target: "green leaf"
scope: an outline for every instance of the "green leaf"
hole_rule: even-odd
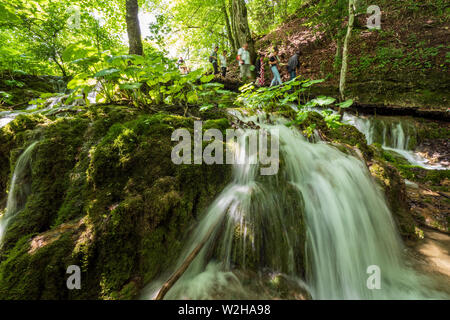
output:
[[[354,101],[351,99],[349,99],[341,103],[337,104],[337,106],[339,106],[341,108],[347,108],[353,105]]]
[[[303,84],[301,85],[304,87],[309,87],[315,84],[321,83],[325,81],[325,79],[319,79],[315,80],[310,80]]]
[[[307,111],[299,111],[297,114],[296,119],[295,119],[298,124],[300,124],[304,122],[308,116],[309,112]]]
[[[109,69],[104,69],[98,72],[93,76],[96,77],[107,77],[118,76],[118,75],[120,72],[120,70],[115,68],[107,68]]]
[[[74,78],[67,84],[67,88],[72,90],[77,88],[89,86],[87,87],[94,87],[97,82],[97,80],[92,78],[86,78],[88,79],[82,78]]]
[[[186,94],[188,103],[189,103],[193,104],[197,102],[198,98],[197,94],[195,92],[191,91]]]
[[[214,77],[213,73],[212,75],[207,76],[205,75],[200,78],[200,80],[202,83],[206,83],[211,81]]]
[[[199,111],[203,112],[208,110],[214,107],[214,104],[204,104],[206,105],[202,105],[199,110]]]
[[[311,100],[312,102],[316,103],[321,106],[329,105],[335,102],[336,100],[335,98],[323,96],[320,96],[315,99]]]
[[[119,85],[119,88],[122,89],[131,90],[135,89],[139,89],[142,85],[142,83],[123,83]]]

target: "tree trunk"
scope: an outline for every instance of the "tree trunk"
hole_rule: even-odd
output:
[[[54,61],[61,71],[64,78],[68,77],[67,76],[66,70],[65,69],[62,64],[64,62],[60,63],[59,62],[57,58],[56,54],[51,57],[53,61]]]
[[[344,42],[342,58],[342,64],[340,78],[340,83],[339,88],[341,100],[345,100],[345,95],[346,75],[347,71],[348,51],[348,46],[352,31],[354,22],[355,14],[355,10],[356,0],[349,0],[349,19],[348,24],[347,31]]]
[[[232,51],[232,54],[235,55],[238,49],[235,42],[230,24],[230,20],[229,19],[226,7],[227,0],[223,0],[222,9],[223,14],[224,16],[227,33]]]
[[[140,26],[139,27],[138,11],[139,9],[137,0],[126,0],[126,16],[127,30],[129,42],[129,54],[143,55],[143,48],[142,44]]]
[[[341,36],[340,38],[339,35],[336,38],[336,50],[334,62],[334,70],[336,74],[339,70],[339,67],[342,60],[342,41]]]
[[[236,44],[236,47],[241,48],[247,42],[251,58],[251,62],[254,63],[256,58],[256,54],[255,50],[254,41],[251,35],[250,29],[248,23],[247,13],[247,9],[244,0],[231,0],[232,2],[230,16],[231,14],[231,26]]]

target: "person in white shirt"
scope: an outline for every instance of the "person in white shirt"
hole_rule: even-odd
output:
[[[251,78],[251,72],[250,67],[251,65],[250,54],[248,50],[248,45],[246,42],[241,49],[238,50],[238,57],[240,68],[240,74],[241,78],[244,82],[248,79],[246,78]]]
[[[219,59],[221,68],[222,76],[225,77],[226,77],[227,67],[227,51],[225,50],[224,49],[223,54],[219,55]]]

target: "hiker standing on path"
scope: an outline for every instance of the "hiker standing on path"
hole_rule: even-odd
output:
[[[250,58],[250,54],[248,50],[248,45],[249,44],[245,43],[242,48],[239,49],[237,55],[240,67],[240,76],[243,82],[246,82],[247,78],[251,78],[251,72],[250,68],[251,64]]]
[[[177,63],[178,67],[182,74],[187,74],[187,67],[185,62],[183,58],[181,57],[180,57]]]
[[[293,56],[289,58],[288,63],[288,71],[290,76],[290,80],[292,80],[296,78],[297,74],[297,70],[299,67],[299,59],[300,53],[298,50]]]
[[[258,55],[256,62],[255,61],[256,79],[257,79],[255,83],[259,86],[264,86],[265,80],[265,73],[264,54],[261,52],[259,52]]]
[[[209,59],[210,62],[212,63],[214,71],[214,75],[218,74],[219,73],[218,66],[218,56],[217,54],[219,47],[216,46],[214,50],[210,56]]]
[[[277,66],[281,64],[278,55],[278,51],[276,51],[270,56],[269,61],[269,63],[271,67],[272,75],[273,73],[273,78],[270,85],[271,87],[275,85],[281,85],[282,83],[281,77]]]
[[[222,77],[226,78],[227,66],[227,51],[225,50],[224,49],[223,54],[219,55],[219,57],[221,68]]]

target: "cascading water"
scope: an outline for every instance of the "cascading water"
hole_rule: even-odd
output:
[[[344,113],[343,121],[353,125],[366,136],[367,142],[368,144],[379,143],[384,147],[402,150],[410,150],[409,143],[411,137],[416,135],[415,127],[407,122],[399,119],[394,119],[386,117],[359,117],[348,113]]]
[[[403,262],[401,241],[383,195],[372,180],[364,163],[323,142],[310,143],[295,129],[287,128],[279,118],[276,125],[260,124],[262,128],[272,133],[278,129],[280,140],[280,170],[277,176],[260,177],[257,165],[237,164],[233,165],[234,179],[217,198],[196,227],[174,268],[149,285],[143,293],[143,298],[155,298],[161,287],[167,280],[172,272],[179,269],[193,251],[205,239],[209,239],[182,276],[168,292],[165,299],[253,298],[248,287],[248,280],[242,281],[239,276],[241,270],[248,268],[260,270],[270,270],[275,274],[281,273],[301,284],[301,279],[306,279],[306,286],[314,299],[381,299],[446,298],[441,294],[428,288],[430,282],[407,267]],[[367,283],[369,266],[377,266],[381,272],[381,289],[369,289]],[[251,133],[247,132],[238,142],[235,154],[236,159],[245,157],[246,139]],[[261,292],[258,298],[269,298]],[[246,120],[257,122],[254,118]]]
[[[1,247],[6,230],[9,223],[20,210],[24,207],[27,198],[31,191],[30,176],[30,171],[29,166],[31,161],[31,157],[34,149],[38,142],[33,142],[19,157],[15,166],[7,201],[6,209],[4,213],[0,218],[0,247]]]
[[[343,122],[354,126],[366,136],[367,144],[380,143],[385,150],[394,151],[402,156],[410,163],[414,165],[420,166],[426,169],[434,169],[438,170],[449,169],[446,167],[437,163],[428,163],[430,161],[412,150],[411,139],[417,135],[415,127],[411,122],[406,119],[401,119],[390,117],[362,117],[353,115],[349,113],[344,113]]]

